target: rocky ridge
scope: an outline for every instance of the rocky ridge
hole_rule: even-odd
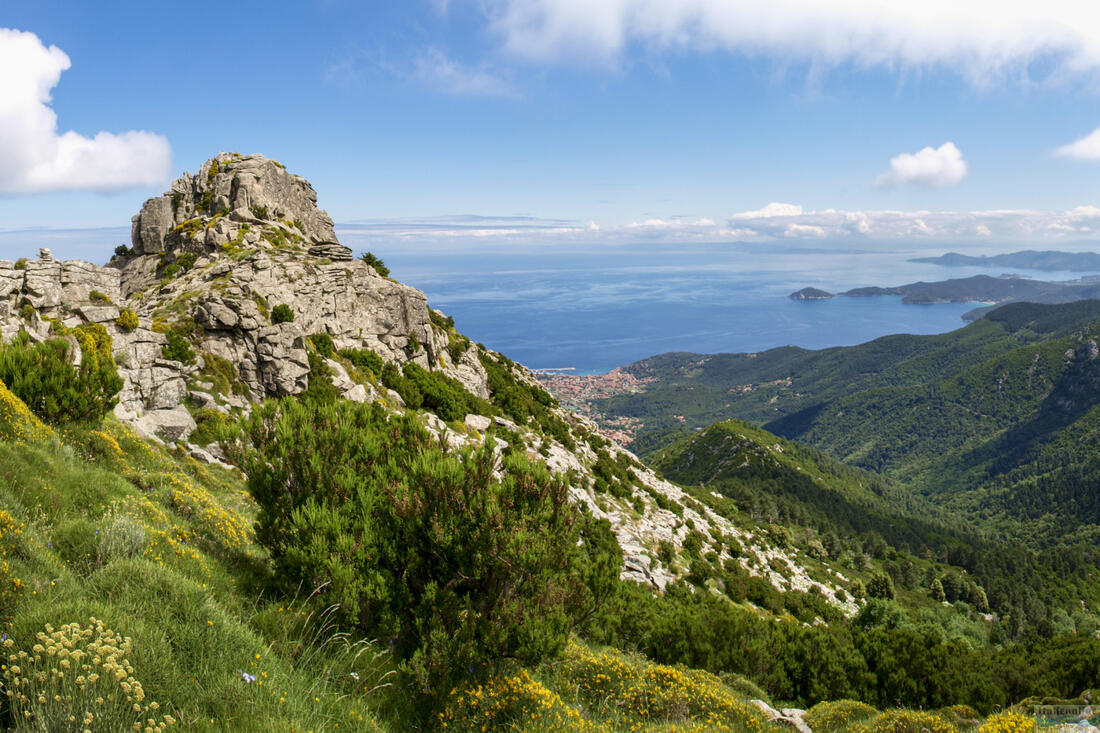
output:
[[[485,401],[492,397],[486,364],[506,365],[512,380],[537,389],[532,373],[456,333],[441,314],[430,310],[424,293],[383,276],[338,242],[330,216],[316,207],[316,194],[308,182],[267,157],[222,153],[173,183],[168,193],[147,201],[133,221],[131,248],[120,248],[105,268],[81,261],[58,262],[44,249],[36,260],[0,261],[0,334],[7,341],[24,329],[36,340],[48,339],[57,325],[101,324],[113,338],[114,356],[124,383],[115,415],[145,434],[186,445],[199,409],[239,415],[267,396],[295,395],[307,389],[317,364],[325,364],[330,382],[347,400],[384,402],[392,410],[405,409],[401,397],[338,356],[321,357],[314,342],[326,335],[336,349],[368,350],[397,367],[409,363],[456,379],[466,391]],[[847,579],[809,572],[795,551],[775,548],[754,528],[740,527],[702,501],[656,475],[622,447],[599,439],[593,422],[555,406],[552,415],[567,427],[568,435],[552,435],[532,418],[523,423],[502,414],[467,414],[464,422],[446,422],[426,410],[419,415],[432,432],[453,446],[478,444],[495,432],[523,442],[529,456],[572,476],[572,497],[611,522],[625,554],[623,577],[661,587],[687,573],[689,562],[680,552],[691,534],[701,539],[700,555],[713,553],[718,562],[735,562],[782,590],[816,590],[851,614],[857,607],[837,591]],[[614,493],[599,490],[594,467],[603,457],[628,467]],[[216,461],[218,450],[187,446],[193,455]],[[673,558],[657,559],[662,544],[677,550]]]

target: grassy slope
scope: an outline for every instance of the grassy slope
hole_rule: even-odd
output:
[[[239,474],[203,465],[143,440],[113,419],[93,427],[73,427],[61,432],[41,424],[0,382],[0,538],[5,552],[0,567],[0,607],[4,612],[8,655],[31,650],[38,632],[94,618],[133,642],[129,660],[148,697],[185,730],[279,731],[412,730],[409,696],[395,686],[388,655],[377,645],[343,638],[307,600],[265,597],[267,562],[250,535],[255,510]],[[482,730],[484,724],[528,731],[571,730],[616,731],[684,729],[755,732],[766,728],[763,718],[743,702],[744,695],[708,673],[664,667],[609,650],[594,652],[573,643],[563,661],[535,669],[515,669],[455,692],[447,710],[426,729]],[[96,730],[118,730],[117,721]]]

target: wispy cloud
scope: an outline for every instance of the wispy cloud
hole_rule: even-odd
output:
[[[1100,238],[1100,208],[1085,205],[1066,211],[1015,210],[953,211],[836,210],[806,211],[799,205],[775,202],[760,209],[735,213],[722,219],[715,217],[649,217],[625,224],[601,225],[593,222],[525,217],[474,216],[385,219],[347,223],[337,226],[341,238],[357,244],[381,240],[451,243],[464,242],[497,243],[507,245],[574,242],[621,243],[634,241],[701,242],[731,241],[762,242],[801,239],[853,240],[859,241],[912,239],[985,240],[994,237],[1008,241],[1051,242]]]
[[[165,137],[144,131],[130,131],[117,134],[102,131],[89,138],[72,131],[58,133],[56,114],[50,106],[52,89],[58,84],[61,73],[72,66],[69,57],[56,46],[47,46],[33,33],[0,28],[0,153],[0,193],[28,193],[63,190],[115,191],[140,186],[158,185],[167,182],[171,167],[171,149]]]
[[[435,92],[464,96],[519,97],[519,92],[510,79],[487,63],[468,64],[457,61],[438,48],[430,47],[396,59],[377,52],[356,51],[343,56],[332,63],[325,70],[325,83],[354,88],[366,83],[373,74],[382,74],[409,81]]]
[[[458,63],[436,48],[431,48],[420,55],[413,63],[412,76],[428,87],[448,94],[465,95],[516,97],[518,93],[511,83],[485,66],[469,66]]]
[[[984,83],[996,76],[1025,74],[1036,60],[1055,74],[1095,73],[1100,67],[1100,6],[1078,0],[967,0],[938,0],[883,2],[879,0],[773,0],[765,3],[712,0],[477,0],[507,49],[520,56],[543,61],[596,60],[613,63],[629,48],[713,51],[719,49],[760,56],[777,55],[826,67],[848,63],[863,67],[940,67],[954,69],[975,82]]]

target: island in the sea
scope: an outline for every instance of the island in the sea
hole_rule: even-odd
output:
[[[1027,250],[1003,254],[974,256],[951,252],[935,257],[911,258],[909,262],[935,264],[948,267],[972,266],[1018,268],[1049,271],[1088,272],[1100,272],[1100,253],[1090,252],[1072,252]]]
[[[971,277],[932,282],[918,282],[892,287],[860,287],[836,294],[845,297],[902,296],[902,303],[924,305],[967,302],[988,304],[963,314],[964,320],[975,320],[994,308],[1009,302],[1030,302],[1052,304],[1091,299],[1100,299],[1100,276],[1090,276],[1068,281],[1039,281],[1016,275],[1002,275],[998,277],[979,275]],[[816,288],[804,288],[789,295],[790,299],[802,301],[827,299],[835,295]]]
[[[790,295],[790,299],[807,301],[812,300],[823,300],[835,297],[832,293],[813,287],[806,287]]]

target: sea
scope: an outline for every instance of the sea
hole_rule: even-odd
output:
[[[909,258],[953,251],[980,254],[1015,251],[1025,246],[926,246],[887,244],[855,247],[842,242],[817,246],[743,243],[676,244],[643,242],[622,244],[459,247],[455,250],[405,242],[372,245],[398,280],[425,291],[430,305],[453,317],[459,332],[534,369],[566,369],[575,374],[598,374],[663,352],[756,352],[788,344],[811,349],[862,343],[891,333],[928,334],[947,332],[967,325],[961,316],[981,303],[909,305],[892,296],[796,301],[787,296],[808,285],[834,293],[860,286],[887,286],[988,274],[1005,274],[1004,268],[950,267],[909,262]],[[1088,273],[1016,270],[1011,273],[1046,280],[1072,280]]]

